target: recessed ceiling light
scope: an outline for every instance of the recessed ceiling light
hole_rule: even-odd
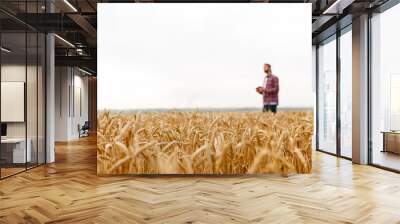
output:
[[[4,47],[1,47],[1,49],[0,47],[1,51],[8,53],[9,53],[12,51]]]
[[[344,9],[354,2],[356,0],[337,0],[327,8],[322,14],[342,14]]]
[[[78,71],[79,70],[84,73],[90,76],[91,76],[93,75],[89,72],[78,67]]]
[[[70,42],[60,36],[56,34],[53,35],[65,43],[73,48],[75,48],[75,45],[74,45]]]
[[[78,11],[68,0],[64,0],[64,3],[68,5],[74,12],[78,12]]]

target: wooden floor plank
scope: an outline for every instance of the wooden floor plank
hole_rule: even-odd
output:
[[[355,165],[348,161],[314,151],[313,160],[313,174],[293,175],[286,178],[278,175],[271,175],[208,177],[199,176],[193,177],[152,177],[122,176],[100,177],[96,175],[96,137],[90,137],[66,144],[56,144],[56,163],[40,167],[0,181],[0,223],[400,223],[400,175],[368,166]]]

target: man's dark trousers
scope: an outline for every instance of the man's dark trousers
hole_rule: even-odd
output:
[[[277,109],[277,105],[264,105],[263,110],[263,112],[272,111],[270,112],[276,113]]]

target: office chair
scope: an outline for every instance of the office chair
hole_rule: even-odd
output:
[[[79,138],[82,137],[87,137],[89,134],[90,125],[89,121],[85,121],[85,123],[81,126],[83,127],[79,127],[81,125],[78,125],[79,132]]]

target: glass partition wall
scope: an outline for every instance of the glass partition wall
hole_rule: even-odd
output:
[[[351,144],[352,140],[352,73],[352,44],[351,25],[350,25],[318,44],[317,49],[317,105],[317,150],[349,159],[352,157],[352,148]]]
[[[400,34],[398,31],[398,24],[400,20],[400,3],[381,13],[374,14],[371,19],[371,58],[370,109],[370,139],[372,143],[370,147],[370,163],[377,166],[399,172],[400,170],[400,65],[399,61],[400,43]]]
[[[346,28],[347,29],[342,30],[340,38],[339,60],[340,68],[340,121],[340,153],[342,157],[352,158],[352,38],[351,25]]]
[[[335,154],[337,146],[336,145],[336,75],[336,35],[331,37],[319,45],[318,50],[318,112],[318,149]]]
[[[400,32],[398,32],[398,23],[400,19],[400,4],[391,1],[376,9],[369,18],[368,35],[369,42],[368,97],[368,130],[369,140],[368,164],[400,173],[400,65],[398,61],[400,49]],[[331,37],[317,45],[317,85],[318,89],[317,96],[317,139],[317,150],[326,152],[350,159],[352,155],[352,36],[351,25],[335,33],[335,37]]]
[[[4,33],[4,31],[1,35],[2,56],[1,57],[1,105],[0,109],[1,113],[1,142],[0,146],[2,166],[1,167],[1,178],[26,170],[26,162],[30,162],[30,151],[25,149],[30,146],[26,144],[25,96],[27,67],[26,64],[26,32]]]
[[[2,179],[15,174],[45,163],[45,71],[45,35],[24,23],[15,22],[10,30],[7,24],[2,22],[6,17],[8,21],[13,21],[13,17],[0,13],[0,45],[1,49],[0,64],[1,69],[0,78],[1,83],[0,90],[1,95],[0,100],[1,141],[0,148],[0,178]],[[19,6],[25,8],[26,12],[39,9],[33,5],[26,6],[22,1]]]

